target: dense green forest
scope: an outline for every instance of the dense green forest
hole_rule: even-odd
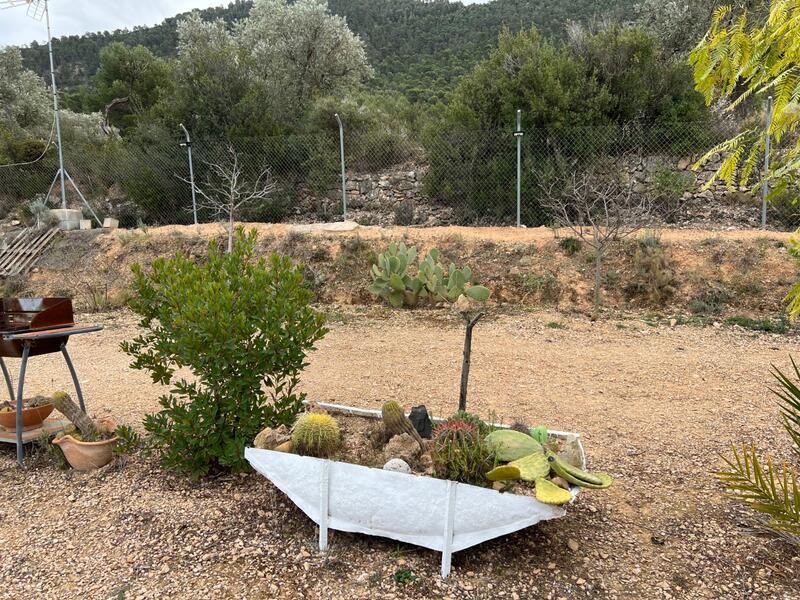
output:
[[[374,88],[404,92],[412,100],[442,99],[458,78],[467,72],[495,46],[499,32],[505,26],[514,31],[528,29],[533,25],[547,38],[563,38],[567,22],[589,23],[602,18],[617,19],[632,14],[633,1],[589,0],[497,0],[484,4],[464,5],[446,0],[329,0],[330,12],[346,17],[349,26],[365,43],[368,58],[376,73],[369,85]],[[177,24],[186,14],[173,17],[156,26],[64,37],[55,40],[54,47],[60,83],[66,90],[87,83],[100,65],[100,49],[114,42],[121,42],[131,46],[142,45],[159,57],[172,59],[177,53]],[[251,0],[238,0],[225,8],[212,8],[200,11],[202,20],[222,19],[230,23],[246,18],[252,5]],[[45,45],[34,43],[22,50],[26,68],[45,75],[48,67],[47,49]]]

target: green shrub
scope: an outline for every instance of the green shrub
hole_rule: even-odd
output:
[[[559,246],[562,250],[567,256],[571,256],[581,251],[582,247],[582,242],[579,238],[573,237],[567,237],[559,240]]]
[[[238,229],[232,253],[224,253],[216,242],[211,244],[207,260],[199,264],[179,252],[172,259],[156,258],[149,274],[136,264],[131,309],[141,317],[140,325],[144,333],[121,347],[134,359],[131,367],[149,372],[154,382],[171,386],[171,390],[160,398],[161,411],[145,416],[144,425],[164,465],[198,478],[221,470],[245,471],[244,448],[263,427],[293,423],[305,396],[297,390],[307,351],[325,334],[324,317],[309,306],[313,293],[303,285],[303,269],[285,257],[253,258],[257,235]],[[177,375],[177,370],[185,368],[194,376],[190,380]]]
[[[712,315],[719,314],[724,308],[733,298],[730,292],[723,288],[711,288],[690,299],[688,304],[689,310],[696,315]]]
[[[739,316],[732,316],[724,320],[727,325],[736,325],[746,329],[771,333],[778,333],[782,334],[788,332],[789,328],[787,321],[783,318],[773,320],[769,318],[755,319]]]

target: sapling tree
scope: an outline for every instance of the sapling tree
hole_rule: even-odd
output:
[[[228,235],[227,252],[232,252],[234,240],[235,217],[242,210],[267,200],[276,188],[269,168],[264,169],[253,179],[249,181],[245,175],[243,163],[239,154],[232,146],[228,146],[226,159],[218,163],[205,162],[210,171],[204,186],[195,188],[201,199],[197,206],[212,211],[215,215],[226,222]],[[189,180],[183,180],[190,184]]]
[[[603,260],[613,244],[647,226],[652,220],[653,197],[648,193],[635,191],[633,181],[622,181],[618,176],[587,172],[540,178],[540,188],[544,194],[541,203],[552,215],[554,227],[568,229],[594,252],[594,286],[593,319],[598,318],[602,302],[602,292]]]

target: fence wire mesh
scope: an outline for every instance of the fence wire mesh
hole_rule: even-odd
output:
[[[363,131],[349,129],[345,123],[345,145],[347,216],[363,224],[438,225],[516,225],[517,212],[517,142],[513,128],[481,130],[431,128],[416,133],[395,125]],[[525,226],[551,225],[552,217],[541,201],[543,187],[554,173],[615,172],[642,193],[654,193],[660,208],[658,215],[663,223],[722,224],[751,228],[760,226],[761,197],[750,190],[727,190],[722,183],[703,189],[719,160],[695,172],[691,166],[704,151],[734,133],[730,127],[690,123],[653,126],[637,124],[525,130],[521,139],[520,221]],[[119,219],[121,227],[193,223],[188,157],[180,135],[170,136],[137,136],[136,141],[114,138],[100,144],[65,144],[65,166],[97,215]],[[343,219],[338,128],[306,134],[227,141],[197,139],[192,146],[196,187],[203,190],[212,183],[212,165],[225,165],[234,149],[242,167],[241,181],[250,182],[268,168],[276,188],[266,199],[241,208],[234,214],[237,221],[268,222],[311,222]],[[38,163],[0,168],[0,215],[32,219],[32,202],[46,193],[57,171],[57,155],[53,148]],[[800,226],[800,210],[789,196],[772,199],[767,210],[770,227],[789,230]],[[218,212],[200,207],[197,221],[211,222],[219,218]],[[81,209],[81,200],[71,188],[67,189],[68,206]],[[58,207],[60,195],[57,181],[49,205]]]

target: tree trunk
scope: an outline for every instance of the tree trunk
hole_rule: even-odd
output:
[[[468,315],[464,315],[466,326],[462,366],[460,391],[458,407],[459,411],[466,411],[467,392],[471,357],[472,331],[474,327],[484,314],[480,313],[471,319]]]
[[[228,240],[227,252],[232,253],[233,248],[234,226],[234,210],[232,206],[229,212]]]
[[[601,300],[602,262],[601,254],[598,252],[595,259],[595,280],[594,299],[593,320],[597,320],[599,316]]]
[[[56,409],[60,412],[72,423],[73,423],[85,439],[92,439],[96,437],[98,432],[93,422],[67,394],[62,392],[53,395],[52,401]]]
[[[598,319],[600,310],[601,302],[602,265],[603,248],[599,238],[599,231],[596,225],[594,228],[595,254],[595,275],[594,298],[594,305],[592,319],[593,321]]]

